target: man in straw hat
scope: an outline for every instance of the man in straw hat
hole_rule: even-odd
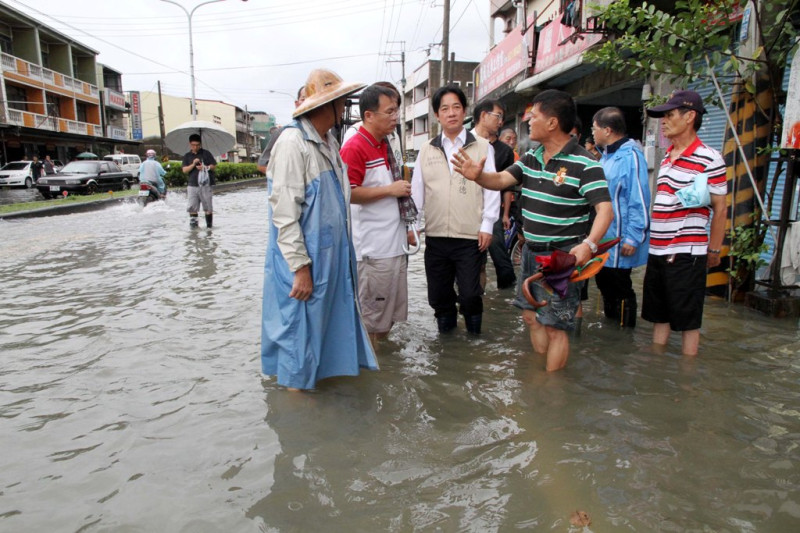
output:
[[[269,239],[266,257],[263,297],[261,358],[263,374],[277,376],[277,383],[292,389],[313,389],[318,381],[331,376],[358,375],[360,367],[376,370],[378,365],[360,315],[357,299],[356,261],[351,239],[349,214],[350,188],[345,167],[339,155],[339,145],[330,130],[341,123],[346,97],[364,87],[362,83],[346,83],[335,73],[321,68],[311,72],[306,83],[306,99],[293,113],[295,120],[282,133],[275,144],[267,170],[268,192]]]

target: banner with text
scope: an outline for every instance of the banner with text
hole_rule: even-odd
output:
[[[484,98],[501,85],[526,69],[529,64],[529,53],[533,32],[533,16],[530,16],[528,25],[529,29],[525,36],[521,33],[522,25],[518,26],[493,48],[476,69],[475,74],[476,95],[474,100],[478,101]]]
[[[575,40],[566,40],[576,32],[576,28],[562,24],[559,20],[554,20],[540,31],[533,74],[538,74],[568,59],[581,53],[589,47],[599,42],[603,38],[601,34],[580,33]]]
[[[137,91],[129,91],[131,107],[130,113],[132,128],[132,138],[135,140],[141,140],[143,137],[142,125],[141,104],[140,93]]]

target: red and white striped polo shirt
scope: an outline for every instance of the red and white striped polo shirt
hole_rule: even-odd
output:
[[[674,192],[692,184],[697,174],[704,173],[708,176],[708,187],[711,195],[727,195],[726,167],[722,156],[697,138],[673,163],[670,159],[670,153],[673,147],[669,148],[665,157],[661,164],[657,181],[657,190],[653,206],[651,222],[650,247],[649,252],[655,255],[669,255],[679,253],[702,255],[707,254],[708,238],[708,228],[711,212],[710,206],[695,208],[685,208]]]
[[[396,257],[404,254],[403,246],[407,241],[405,224],[401,221],[397,198],[391,196],[363,204],[351,204],[352,226],[353,241],[357,260],[360,261],[365,257],[376,259]],[[379,142],[362,126],[357,133],[345,142],[340,152],[342,159],[347,166],[348,177],[352,188],[386,186],[391,185],[394,180],[387,158],[387,144],[385,140]]]

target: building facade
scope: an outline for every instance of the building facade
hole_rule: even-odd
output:
[[[162,108],[164,131],[168,132],[182,124],[192,120],[191,99],[187,97],[181,97],[150,91],[137,91],[129,93],[132,114],[131,125],[132,129],[131,133],[134,138],[139,138],[149,146],[160,145],[161,137],[159,104]],[[219,100],[196,99],[197,113],[197,120],[215,123],[236,137],[236,143],[233,149],[225,154],[213,154],[216,157],[233,162],[251,161],[260,155],[260,143],[252,128],[252,116],[247,110]]]
[[[92,151],[101,156],[134,144],[125,132],[125,104],[120,73],[97,62],[97,52],[75,40],[4,4],[0,4],[0,142],[2,149],[0,156],[3,162],[48,155],[62,161],[69,161],[80,152]]]

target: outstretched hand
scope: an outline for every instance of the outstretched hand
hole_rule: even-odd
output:
[[[460,174],[471,181],[476,181],[480,176],[483,170],[486,160],[486,155],[477,162],[471,158],[463,148],[460,148],[453,156],[451,160],[454,171]]]

